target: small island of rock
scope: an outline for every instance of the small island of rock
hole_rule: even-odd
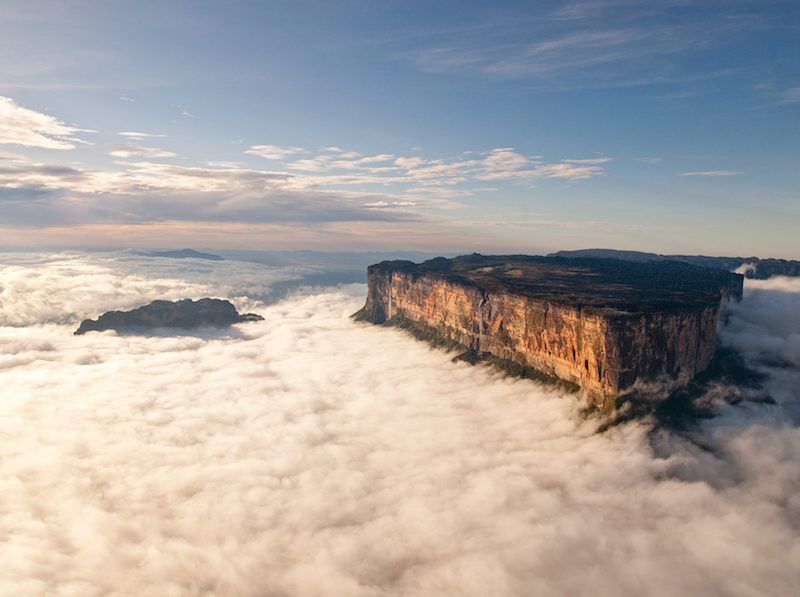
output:
[[[202,327],[224,327],[237,323],[264,320],[258,314],[239,314],[233,304],[226,300],[206,298],[195,301],[188,299],[176,301],[156,300],[144,306],[128,311],[109,311],[100,316],[97,320],[85,319],[74,333],[80,335],[93,331],[112,330],[126,332],[134,332],[157,328],[177,328],[186,329]]]

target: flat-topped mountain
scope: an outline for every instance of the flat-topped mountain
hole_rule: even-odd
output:
[[[91,331],[115,330],[122,332],[134,332],[157,328],[175,328],[188,329],[202,327],[225,327],[235,323],[264,320],[258,314],[239,314],[233,304],[226,300],[206,298],[195,301],[188,299],[176,301],[157,300],[130,311],[110,311],[103,314],[97,320],[85,319],[74,334],[81,335]]]
[[[730,298],[741,299],[743,278],[738,274],[671,261],[639,262],[610,259],[569,259],[557,257],[487,256],[475,254],[452,259],[438,258],[418,264],[406,261],[387,261],[368,267],[368,295],[365,307],[354,316],[375,323],[389,323],[426,331],[425,336],[455,343],[478,354],[489,355],[581,386],[594,404],[612,409],[617,397],[639,381],[667,379],[676,384],[684,383],[708,367],[714,357],[717,325],[724,305]]]
[[[775,276],[800,276],[800,261],[782,259],[750,257],[719,257],[696,255],[665,255],[645,252],[610,249],[582,249],[584,250],[560,251],[549,256],[572,258],[609,258],[643,262],[648,261],[676,261],[688,263],[695,265],[732,271],[741,268],[746,278],[765,279]]]

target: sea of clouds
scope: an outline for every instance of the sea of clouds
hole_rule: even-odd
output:
[[[600,420],[583,415],[578,399],[526,380],[509,379],[488,368],[460,363],[396,330],[355,323],[348,316],[364,303],[363,284],[300,290],[276,302],[269,288],[304,275],[302,268],[277,268],[253,263],[174,260],[126,254],[3,254],[0,262],[0,595],[194,595],[327,596],[796,595],[800,580],[800,279],[747,280],[745,300],[734,308],[721,338],[768,376],[764,384],[776,403],[720,404],[717,415],[690,432],[654,431],[647,419],[626,423],[599,434]],[[204,296],[230,298],[241,310],[263,314],[265,320],[222,330],[121,336],[111,332],[72,336],[80,319],[162,298],[198,298]]]

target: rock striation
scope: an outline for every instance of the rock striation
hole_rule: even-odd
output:
[[[610,411],[618,398],[638,382],[668,379],[682,385],[709,366],[715,354],[717,326],[728,300],[742,298],[743,277],[738,274],[671,261],[639,262],[617,260],[519,256],[486,256],[475,254],[451,259],[437,258],[418,264],[406,261],[385,261],[368,267],[368,294],[365,306],[353,317],[377,324],[393,324],[411,328],[434,340],[451,342],[479,355],[489,356],[580,386],[592,404]]]
[[[264,320],[257,314],[239,314],[233,304],[226,300],[206,298],[195,301],[188,299],[176,301],[156,300],[144,306],[128,311],[110,311],[103,314],[96,320],[88,319],[84,320],[73,334],[81,335],[91,331],[115,330],[122,332],[133,332],[156,328],[177,328],[188,329],[202,327],[224,327],[237,323]]]

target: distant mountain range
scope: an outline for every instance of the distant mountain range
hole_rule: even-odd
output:
[[[568,251],[558,251],[548,256],[571,258],[582,257],[587,258],[610,258],[622,260],[641,262],[656,261],[678,261],[695,265],[732,271],[737,270],[747,278],[758,279],[764,279],[779,275],[786,276],[800,276],[800,261],[767,258],[763,259],[756,257],[716,257],[697,255],[666,255],[636,251],[630,251],[600,248]]]
[[[190,258],[211,260],[218,261],[225,260],[221,256],[214,254],[201,252],[190,249],[184,249],[180,250],[152,251],[146,253],[146,255],[155,257],[178,258]]]

